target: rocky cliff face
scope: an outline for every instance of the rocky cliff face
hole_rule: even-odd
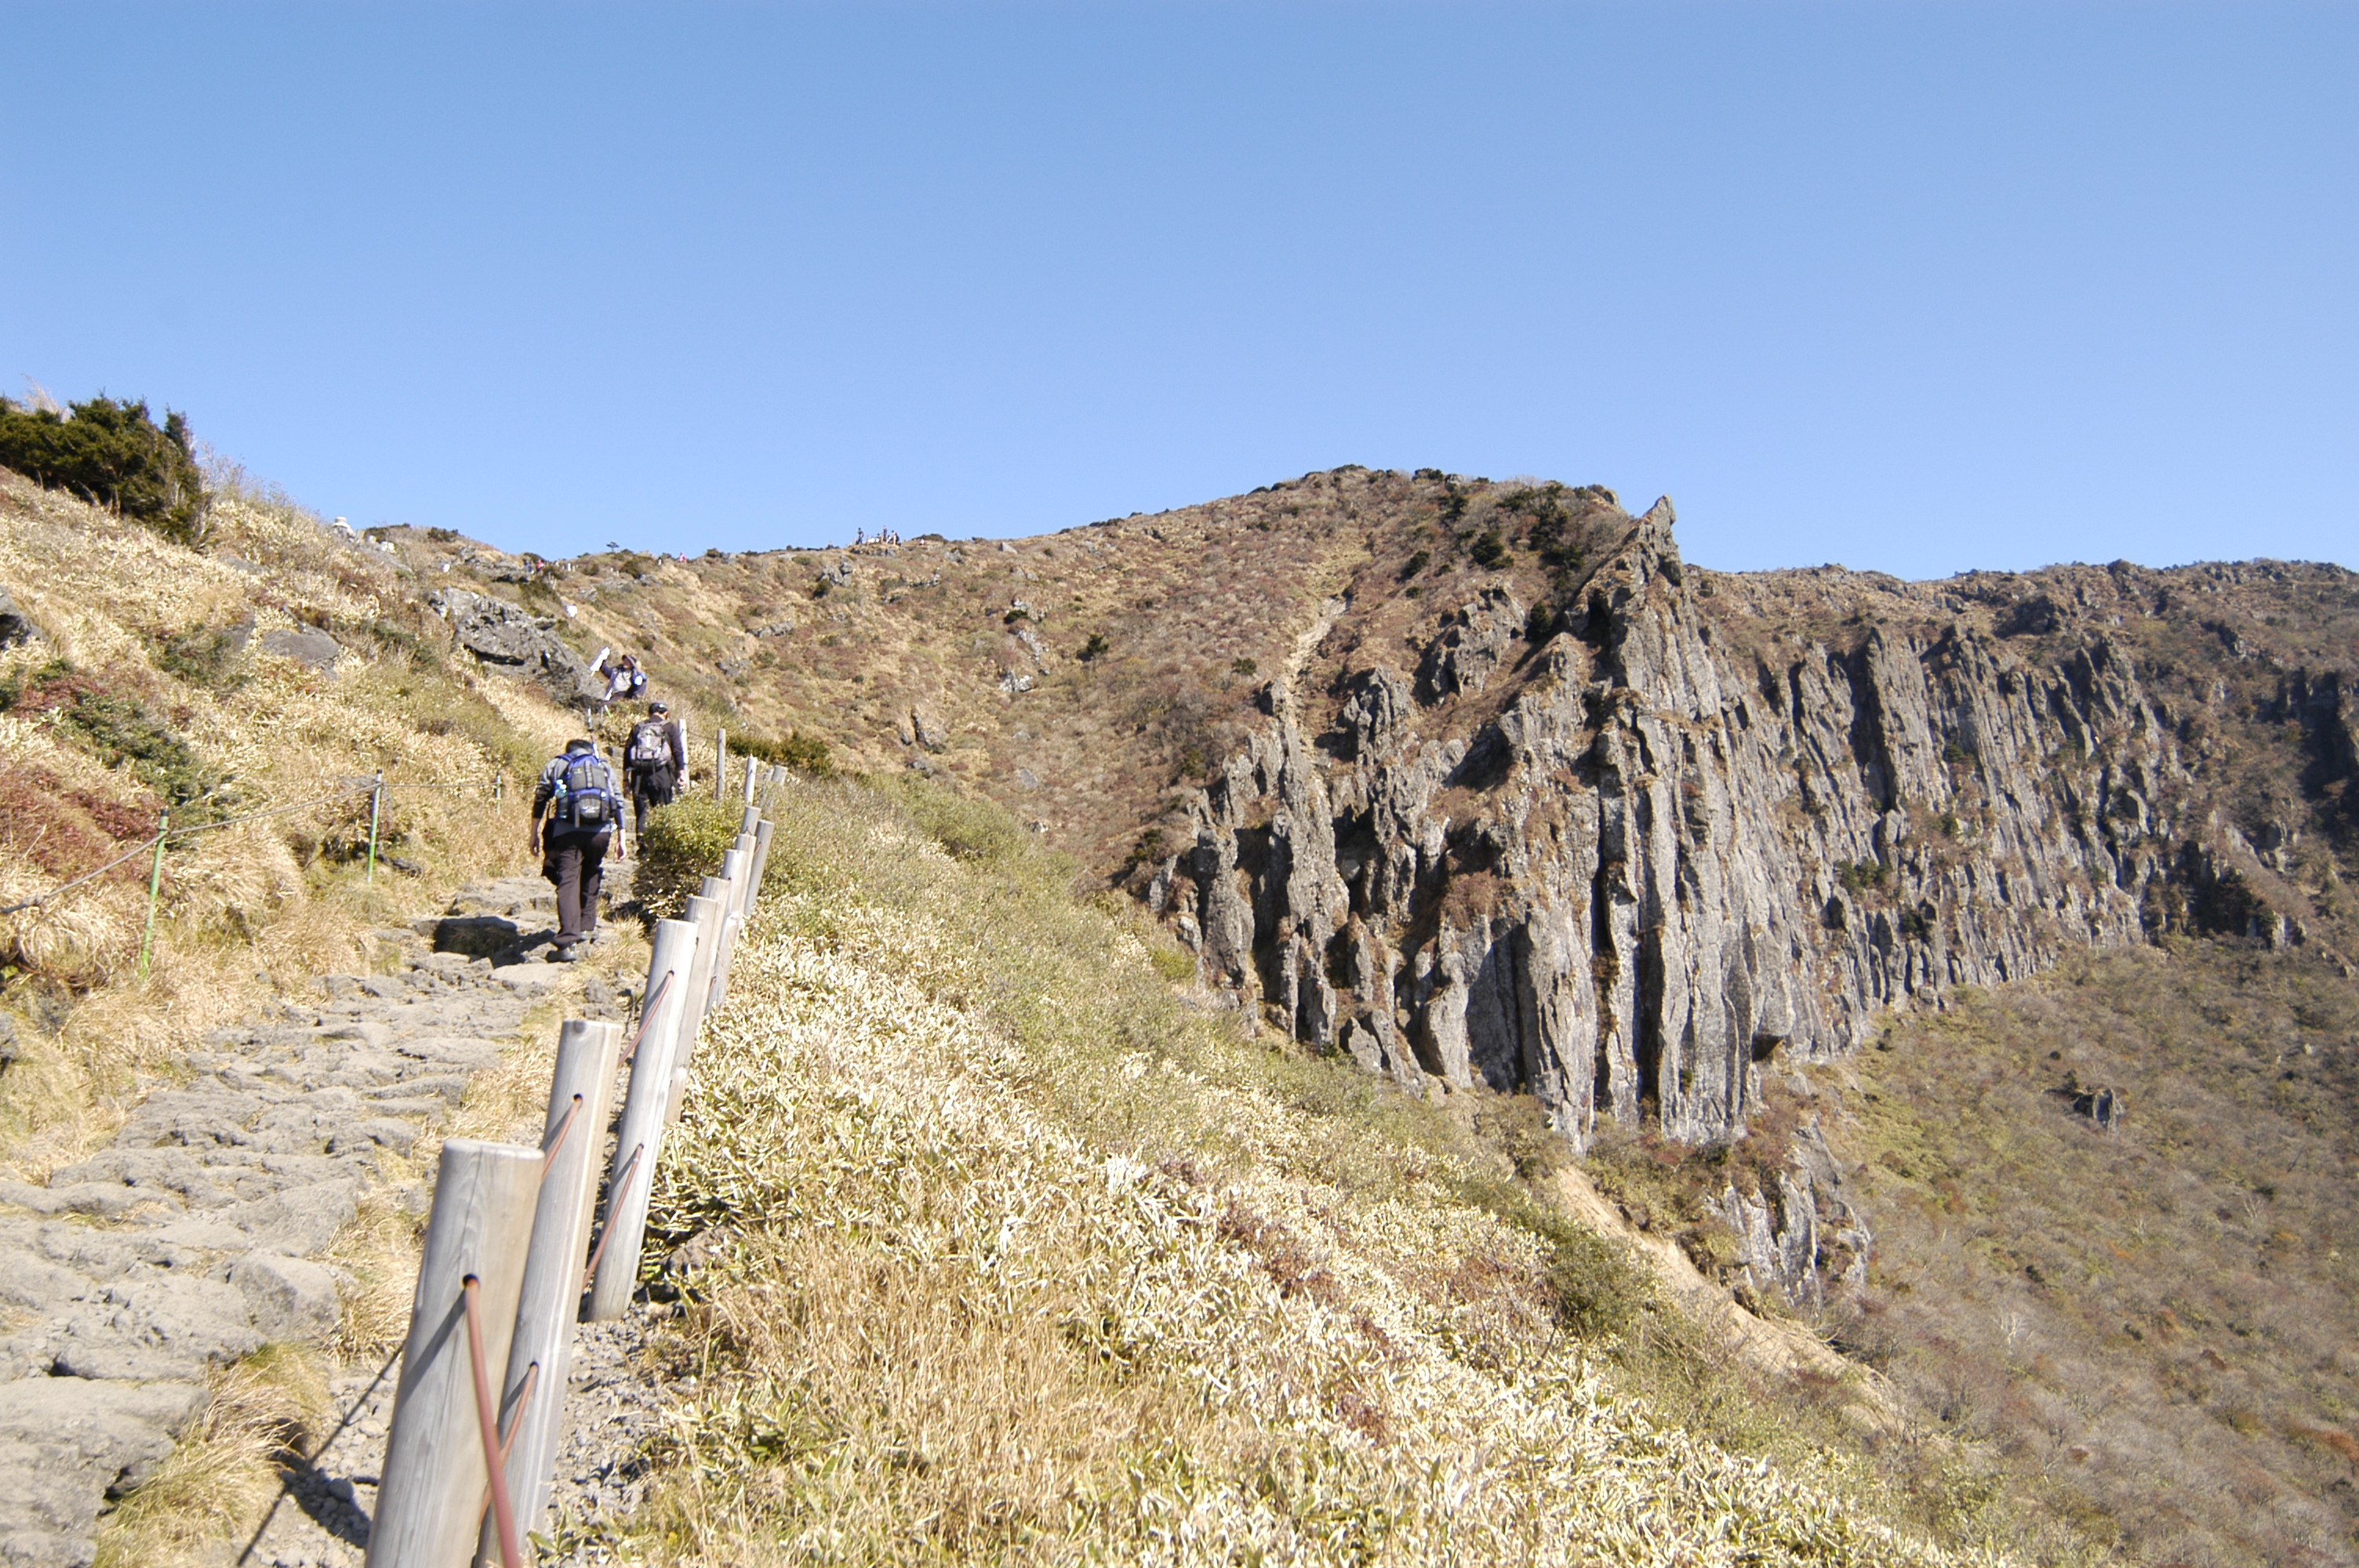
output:
[[[2075,949],[2133,943],[2176,925],[2240,926],[2283,942],[2302,933],[2268,893],[2267,852],[2211,806],[2181,756],[2182,717],[2147,692],[2125,641],[2097,629],[2044,665],[2021,656],[2020,634],[2059,608],[1972,583],[1888,587],[1909,615],[1864,626],[1837,646],[1764,618],[1759,580],[1694,573],[1680,563],[1667,501],[1638,519],[1560,606],[1533,612],[1500,582],[1480,586],[1443,620],[1412,672],[1378,662],[1338,669],[1332,722],[1312,722],[1283,680],[1264,693],[1266,722],[1186,805],[1194,835],[1156,870],[1147,897],[1199,954],[1205,972],[1305,1041],[1338,1048],[1403,1083],[1529,1091],[1576,1143],[1604,1116],[1690,1142],[1737,1134],[1762,1097],[1762,1065],[1782,1054],[1821,1061],[1858,1046],[1894,1003],[2029,974]],[[2285,697],[2317,732],[2317,769],[2350,774],[2352,699],[2340,682],[2299,679]]]

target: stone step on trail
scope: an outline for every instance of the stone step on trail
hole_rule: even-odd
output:
[[[564,996],[582,1017],[624,1017],[625,1000],[589,967],[548,965],[555,903],[545,882],[521,877],[471,886],[444,914],[377,934],[396,949],[395,968],[385,974],[328,976],[237,1027],[215,1032],[185,1059],[186,1079],[153,1089],[130,1113],[110,1146],[54,1172],[43,1185],[0,1180],[0,1568],[87,1568],[103,1511],[155,1473],[207,1400],[207,1376],[272,1342],[322,1343],[338,1326],[346,1281],[319,1258],[380,1180],[382,1152],[405,1151],[460,1102],[471,1075],[497,1065],[526,1016],[541,1000]],[[359,1564],[370,1493],[383,1431],[342,1476],[310,1465],[289,1476],[289,1497],[248,1562]],[[491,952],[450,950],[437,935],[447,927],[479,946],[495,929],[506,929]],[[420,1184],[399,1196],[421,1215],[430,1196]],[[627,873],[609,880],[609,899],[626,895]]]

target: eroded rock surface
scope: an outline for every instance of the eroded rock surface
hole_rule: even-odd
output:
[[[1892,585],[1915,623],[1873,625],[1838,645],[1781,631],[1744,599],[1772,580],[1716,576],[1710,608],[1677,553],[1667,501],[1619,527],[1618,543],[1553,612],[1531,613],[1499,582],[1477,582],[1431,634],[1412,673],[1373,657],[1338,673],[1332,721],[1305,722],[1274,683],[1265,726],[1183,805],[1188,830],[1144,888],[1217,984],[1242,993],[1299,1039],[1340,1049],[1410,1087],[1476,1086],[1536,1094],[1560,1131],[1585,1143],[1601,1115],[1690,1141],[1741,1134],[1762,1093],[1762,1064],[1778,1054],[1815,1062],[1854,1049],[1895,1002],[2038,972],[2071,952],[2198,925],[2299,941],[2299,920],[2267,903],[2268,851],[2227,823],[2188,773],[2173,713],[2148,694],[2125,645],[2098,629],[2042,664],[2003,641],[2009,617],[2050,622],[2068,607],[1981,603],[1975,584]],[[2289,687],[2292,719],[2314,730],[2319,768],[2354,770],[2353,697],[2331,676]],[[1771,1226],[1762,1253],[1791,1249]]]
[[[511,601],[458,588],[445,588],[428,596],[428,606],[450,622],[459,644],[496,673],[537,682],[560,703],[574,707],[603,697],[603,687],[584,660],[557,635],[557,618],[536,615]]]

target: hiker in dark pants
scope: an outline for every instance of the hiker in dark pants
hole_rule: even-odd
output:
[[[669,719],[667,705],[660,700],[648,703],[647,717],[634,728],[627,742],[625,760],[634,810],[633,836],[643,838],[649,811],[670,803],[679,783],[686,774],[685,739],[679,725]]]
[[[543,855],[543,876],[556,886],[559,918],[555,962],[575,961],[577,946],[594,935],[603,860],[621,807],[612,772],[587,738],[570,741],[565,753],[548,763],[538,784],[532,807],[529,844],[533,851]]]

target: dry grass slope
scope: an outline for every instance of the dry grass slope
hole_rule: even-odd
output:
[[[1346,1067],[1283,1054],[1177,1000],[1152,963],[1158,936],[1123,913],[1071,903],[1063,866],[1008,834],[978,849],[980,811],[931,795],[806,784],[787,806],[773,863],[779,880],[740,957],[731,1006],[702,1045],[693,1098],[658,1201],[689,1302],[666,1357],[698,1380],[627,1549],[661,1562],[1940,1562],[1989,1555],[1939,1548],[1888,1522],[1898,1504],[1860,1461],[1799,1444],[1740,1453],[1698,1435],[1628,1372],[1643,1288],[1593,1241],[1538,1230],[1473,1195],[1511,1174],[1502,1156],[1438,1108],[1375,1093]]]

